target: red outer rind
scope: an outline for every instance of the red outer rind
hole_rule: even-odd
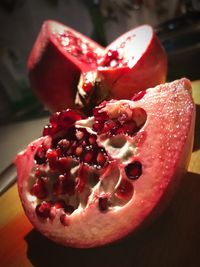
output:
[[[152,29],[153,36],[151,41],[145,52],[141,57],[137,63],[133,66],[131,70],[128,68],[118,69],[100,70],[99,75],[101,79],[101,84],[103,92],[106,88],[108,91],[108,99],[131,99],[134,94],[138,92],[165,82],[166,81],[167,67],[167,59],[166,54],[160,42],[155,34]]]

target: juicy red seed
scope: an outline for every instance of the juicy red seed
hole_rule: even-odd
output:
[[[91,145],[94,145],[96,142],[97,137],[94,135],[90,135],[89,139],[88,140]]]
[[[85,128],[78,128],[77,130],[76,128],[75,135],[77,140],[81,140],[86,139],[88,138],[89,134],[86,130]]]
[[[80,114],[76,113],[76,112],[69,109],[66,110],[61,112],[60,114],[59,125],[64,128],[68,128],[72,126],[76,121],[81,119],[82,118]]]
[[[74,151],[75,156],[80,157],[83,151],[83,147],[81,145],[77,147],[76,148]]]
[[[106,158],[103,152],[99,152],[96,159],[98,165],[103,166],[106,162],[107,159]]]
[[[60,221],[62,225],[67,226],[69,225],[69,219],[67,214],[62,214],[60,217]]]
[[[95,121],[95,123],[93,125],[93,130],[97,132],[101,131],[104,125],[104,122],[102,121]]]
[[[82,87],[85,92],[88,93],[92,90],[93,86],[91,82],[87,81],[88,82],[84,82]]]
[[[126,122],[121,126],[119,128],[115,129],[115,132],[113,132],[117,135],[118,134],[125,134],[132,135],[136,133],[138,129],[137,125],[135,121],[129,121],[127,122]]]
[[[58,124],[60,115],[60,112],[55,112],[57,113],[52,114],[50,118],[50,122],[53,128],[56,128]]]
[[[106,66],[110,65],[110,64],[112,60],[116,60],[116,62],[119,58],[119,54],[117,50],[108,50],[107,54],[105,56],[103,61],[103,65]]]
[[[106,102],[105,101],[103,102],[98,106],[93,109],[93,113],[94,117],[98,120],[105,120],[109,119],[109,118],[108,114],[104,111],[102,111],[102,107],[103,109],[106,105]]]
[[[146,93],[146,90],[142,90],[144,91],[140,91],[139,93],[135,94],[131,100],[133,101],[137,101],[143,98],[143,97]]]
[[[120,182],[120,183],[117,189],[116,190],[115,194],[117,198],[118,197],[120,199],[126,199],[130,197],[133,193],[133,185],[128,180],[124,179]]]
[[[48,218],[50,214],[50,210],[52,206],[52,204],[50,202],[44,201],[43,202],[37,205],[35,210],[37,215],[38,216],[44,219],[47,219]]]
[[[89,163],[87,164],[91,163],[94,157],[94,155],[93,151],[86,151],[84,155],[82,160],[86,163]]]
[[[41,200],[46,198],[48,195],[48,191],[42,179],[40,178],[38,178],[32,187],[31,192],[31,194],[35,196],[39,199]]]
[[[57,127],[53,127],[51,124],[47,124],[49,125],[44,126],[43,132],[43,136],[45,136],[49,135],[53,137],[57,132]]]
[[[106,197],[99,197],[99,202],[98,203],[100,211],[104,212],[104,211],[108,210],[109,203],[108,202],[108,198]]]
[[[74,181],[70,180],[69,178],[69,174],[66,173],[65,175],[59,175],[57,180],[54,184],[53,187],[53,191],[55,195],[60,195],[67,194],[71,195],[74,194],[75,185]]]
[[[102,133],[112,133],[113,129],[115,129],[117,126],[117,122],[113,120],[111,120],[107,121],[104,125],[104,126],[101,132]]]
[[[58,159],[57,166],[59,171],[64,172],[65,172],[65,173],[69,171],[70,167],[70,159],[65,157],[62,157]]]
[[[57,163],[58,157],[58,153],[57,151],[52,149],[48,149],[47,153],[46,154],[47,158],[49,163],[50,169],[54,170],[57,169],[58,164]]]
[[[125,167],[125,171],[128,178],[132,180],[138,179],[141,176],[142,172],[142,164],[138,161],[134,161],[134,162],[129,164]]]
[[[65,207],[65,201],[63,200],[59,200],[55,202],[53,206],[57,209],[60,209]]]
[[[71,142],[70,141],[66,139],[63,139],[59,141],[57,145],[57,148],[61,149],[60,150],[60,154],[63,156],[67,155],[67,152],[70,146],[71,146]]]

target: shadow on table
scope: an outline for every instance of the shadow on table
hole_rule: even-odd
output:
[[[33,265],[37,267],[66,266],[81,267],[79,266],[96,267],[131,267],[135,266],[140,267],[154,266],[171,267],[183,267],[188,266],[193,267],[200,266],[200,214],[199,210],[200,204],[200,175],[192,173],[187,173],[183,179],[182,184],[179,191],[176,195],[171,204],[161,217],[150,226],[144,230],[117,243],[103,247],[91,249],[76,249],[64,247],[56,244],[44,237],[35,230],[32,230],[25,238],[28,244],[27,256]]]

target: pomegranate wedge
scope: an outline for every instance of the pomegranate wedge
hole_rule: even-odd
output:
[[[90,113],[91,108],[105,99],[130,99],[134,93],[156,85],[165,82],[166,76],[167,62],[165,53],[161,45],[152,28],[147,25],[143,25],[124,34],[112,43],[105,49],[90,39],[74,30],[55,21],[45,21],[31,52],[28,61],[28,69],[30,81],[35,92],[38,97],[50,111],[60,111],[66,108],[79,108],[86,113]]]
[[[187,167],[190,157],[192,148],[195,113],[195,108],[191,95],[191,86],[189,80],[183,78],[174,82],[157,86],[134,96],[132,100],[118,100],[105,101],[93,109],[93,116],[84,119],[76,112],[68,109],[51,115],[50,124],[45,126],[42,137],[30,144],[24,151],[17,155],[15,162],[17,168],[19,193],[25,212],[32,223],[39,231],[49,238],[64,245],[76,247],[91,247],[100,246],[120,239],[129,234],[134,232],[141,226],[154,218],[166,205],[170,200],[183,172]]]

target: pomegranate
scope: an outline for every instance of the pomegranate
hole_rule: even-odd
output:
[[[71,108],[78,107],[85,112],[90,114],[91,108],[105,99],[130,99],[134,93],[164,82],[166,78],[167,61],[165,53],[161,45],[152,28],[148,25],[144,25],[134,29],[124,34],[112,43],[106,48],[104,48],[90,39],[78,32],[64,25],[54,21],[45,21],[30,54],[28,61],[28,69],[30,81],[35,92],[39,98],[46,106],[51,111],[61,111],[66,108]]]
[[[193,140],[195,109],[191,95],[191,86],[189,80],[184,78],[173,82],[157,86],[134,96],[132,100],[115,100],[105,101],[93,109],[93,116],[83,119],[80,114],[69,109],[53,114],[50,119],[50,123],[44,128],[42,137],[32,142],[24,151],[17,155],[15,162],[18,174],[18,185],[19,193],[25,212],[32,223],[41,233],[58,243],[75,247],[89,247],[100,246],[120,239],[130,233],[134,232],[153,218],[166,206],[179,181],[180,176],[187,167],[191,152]]]

